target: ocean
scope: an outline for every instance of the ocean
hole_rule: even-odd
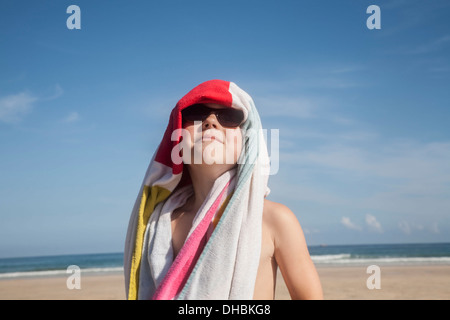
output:
[[[102,253],[100,254],[87,254],[67,255],[47,256],[8,258],[0,258],[0,279],[11,278],[32,277],[47,276],[64,275],[69,274],[67,270],[69,266],[75,265],[79,267],[82,273],[98,273],[123,272],[123,253]]]
[[[416,265],[431,264],[450,265],[450,243],[424,243],[420,244],[387,244],[365,245],[346,245],[310,246],[309,251],[312,259],[316,266],[363,266],[376,265],[380,266],[391,265]],[[110,273],[123,271],[123,253],[102,253],[100,254],[85,254],[31,257],[13,258],[0,258],[0,279],[31,277],[40,277],[60,275],[67,275],[69,266],[75,265],[79,267],[82,273]]]
[[[417,244],[383,244],[361,245],[341,245],[319,246],[309,247],[310,254],[313,261],[316,265],[345,266],[360,265],[399,265],[442,264],[450,264],[450,243],[419,243]]]

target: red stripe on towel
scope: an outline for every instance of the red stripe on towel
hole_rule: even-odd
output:
[[[230,182],[228,182],[202,220],[189,237],[178,254],[164,278],[152,298],[154,300],[171,300],[182,290],[206,243],[206,237],[208,229],[212,219],[219,208],[222,199],[228,187]]]

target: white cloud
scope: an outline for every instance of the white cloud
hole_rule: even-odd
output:
[[[416,231],[421,231],[425,230],[425,227],[421,224],[419,224],[415,222],[410,222],[403,220],[398,223],[399,230],[400,229],[404,234],[409,235]],[[439,233],[439,231],[437,230],[433,230],[436,231],[438,232],[434,232],[431,230],[433,233]]]
[[[352,230],[356,230],[361,231],[362,229],[361,227],[353,223],[350,219],[351,218],[346,217],[342,217],[341,222],[345,227]]]
[[[53,100],[59,98],[64,92],[62,88],[57,84],[54,88],[54,92],[50,96],[46,97],[39,97],[27,91],[24,91],[17,94],[13,94],[2,97],[0,97],[0,121],[8,123],[16,123],[22,120],[24,116],[32,112],[35,104],[39,101],[44,101]]]
[[[80,120],[80,117],[78,113],[76,112],[72,112],[66,116],[63,120],[63,122],[75,122]]]
[[[404,221],[400,221],[398,224],[399,229],[405,234],[409,235],[410,233],[411,235],[411,228],[408,222]]]
[[[303,228],[303,231],[305,235],[316,234],[316,233],[320,233],[320,231],[319,230],[315,228],[311,229],[307,228]]]
[[[381,225],[373,215],[367,214],[366,215],[365,220],[368,227],[369,227],[369,231],[370,230],[381,233],[383,232]]]
[[[438,229],[438,225],[435,221],[434,224],[433,222],[430,228],[430,232],[435,234],[439,234],[440,232],[439,227]]]
[[[398,222],[398,227],[404,234],[409,235],[413,234],[414,232],[418,232],[425,231],[434,234],[440,234],[440,232],[439,227],[437,222],[433,222],[428,226],[414,222],[414,221],[410,222],[403,220]]]
[[[49,96],[41,99],[44,100],[53,100],[58,98],[63,95],[64,91],[59,84],[56,84],[54,87],[54,92]]]
[[[10,123],[14,123],[20,121],[24,116],[32,111],[34,103],[39,99],[31,94],[27,92],[21,92],[21,93],[10,95],[0,98],[0,121]]]
[[[381,225],[373,215],[367,214],[366,213],[365,220],[366,224],[369,229],[370,230],[375,232],[382,233],[383,231]],[[347,228],[351,230],[363,231],[362,230],[364,229],[362,227],[358,225],[351,221],[352,220],[348,217],[343,216],[341,219],[341,224],[345,226]]]

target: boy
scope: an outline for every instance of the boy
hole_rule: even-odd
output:
[[[125,272],[128,297],[132,299],[273,299],[277,269],[279,267],[292,299],[322,299],[322,291],[318,275],[310,258],[302,230],[295,216],[286,206],[267,200],[268,161],[267,150],[260,131],[262,125],[251,97],[233,83],[220,80],[210,80],[197,86],[182,98],[172,112],[170,121],[163,139],[150,165],[130,220],[125,251]]]

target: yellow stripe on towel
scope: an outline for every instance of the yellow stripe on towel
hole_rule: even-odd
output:
[[[140,264],[142,256],[143,239],[148,221],[157,204],[164,200],[169,196],[171,192],[163,187],[157,186],[149,187],[151,186],[144,186],[139,209],[136,231],[135,247],[131,259],[131,265],[128,298],[130,300],[136,300],[138,295],[139,278]]]

